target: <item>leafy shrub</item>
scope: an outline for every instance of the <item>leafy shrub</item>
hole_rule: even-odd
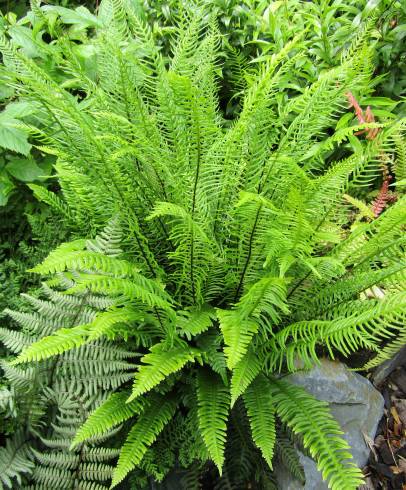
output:
[[[367,25],[344,54],[340,65],[324,71],[302,93],[280,100],[280,85],[294,66],[308,55],[300,37],[293,38],[277,54],[265,57],[249,75],[240,113],[230,125],[219,110],[218,75],[220,35],[215,18],[199,8],[183,15],[169,62],[164,60],[148,27],[138,19],[136,10],[117,0],[105,0],[100,7],[92,43],[97,62],[92,78],[84,69],[79,54],[62,43],[64,55],[55,61],[76,81],[74,87],[61,85],[6,38],[1,38],[5,82],[15,87],[22,100],[38,103],[41,108],[27,128],[44,153],[55,155],[60,195],[31,184],[37,196],[51,206],[69,226],[89,236],[109,225],[96,241],[78,239],[57,248],[32,271],[50,278],[45,291],[51,302],[29,299],[39,313],[30,315],[9,312],[25,329],[2,331],[3,342],[19,356],[5,367],[13,387],[30,376],[38,378],[29,397],[42,403],[27,419],[27,451],[34,446],[38,466],[33,470],[29,454],[24,453],[25,463],[9,461],[16,441],[1,452],[1,460],[9,469],[8,478],[33,471],[34,481],[45,486],[83,484],[90,479],[101,488],[112,472],[113,487],[125,482],[142,489],[148,476],[161,480],[177,462],[184,468],[201,468],[211,459],[219,470],[218,488],[256,481],[264,488],[272,483],[273,453],[296,466],[289,437],[291,430],[310,453],[332,489],[356,489],[363,475],[351,462],[349,449],[326,405],[281,378],[282,374],[315,364],[321,355],[346,356],[360,348],[368,348],[382,357],[381,342],[388,342],[386,353],[397,346],[397,335],[404,335],[406,300],[404,290],[405,198],[398,189],[395,202],[371,216],[352,195],[387,170],[398,183],[404,178],[404,120],[392,119],[378,123],[371,119],[353,123],[347,100],[352,93],[370,95],[373,85],[371,25]],[[115,429],[121,450],[115,470],[101,465],[104,452],[113,458],[115,441],[99,452],[93,467],[86,455]],[[348,203],[364,211],[351,228],[348,224]],[[381,299],[361,296],[374,285],[386,292]],[[54,425],[47,428],[49,399],[57,404],[52,411]],[[237,473],[233,467],[236,452],[244,460]],[[197,471],[187,473],[188,481],[198,481]]]
[[[390,97],[400,97],[405,94],[404,68],[405,58],[402,46],[405,33],[406,13],[404,5],[400,1],[385,0],[374,2],[364,0],[345,2],[291,0],[270,2],[266,1],[253,2],[248,0],[243,2],[232,0],[211,0],[211,10],[215,11],[221,35],[224,79],[221,97],[227,105],[227,113],[231,116],[240,109],[239,99],[235,95],[245,82],[241,76],[250,63],[260,61],[263,56],[276,53],[280,50],[297,34],[302,34],[302,41],[307,47],[303,52],[303,56],[292,66],[285,85],[280,82],[280,89],[299,91],[303,90],[309,82],[315,82],[322,71],[340,64],[342,54],[356,36],[360,25],[372,17],[375,18],[375,28],[371,36],[377,40],[374,63],[376,72],[383,77],[376,80],[376,94]],[[137,12],[151,25],[155,39],[166,56],[170,50],[170,40],[183,10],[194,3],[175,0],[145,0],[138,5]]]

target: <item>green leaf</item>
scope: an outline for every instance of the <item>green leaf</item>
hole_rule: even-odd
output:
[[[10,195],[12,191],[15,187],[11,180],[5,175],[0,175],[0,206],[5,206],[7,203]]]
[[[63,23],[68,24],[73,24],[78,26],[82,28],[93,27],[101,27],[102,23],[98,19],[97,17],[90,13],[90,12],[86,7],[82,6],[79,7],[74,10],[60,6],[48,6],[43,9],[47,12],[57,12],[60,16]]]
[[[26,27],[19,25],[14,25],[9,29],[9,33],[12,40],[15,45],[20,47],[26,56],[30,58],[46,58],[46,50],[47,46],[40,37],[38,39],[34,39],[32,30]]]
[[[5,109],[2,114],[2,118],[15,119],[19,119],[30,115],[34,113],[39,107],[37,103],[25,101],[21,101],[8,103]]]
[[[265,376],[259,375],[251,384],[246,391],[243,397],[250,423],[253,441],[260,450],[269,467],[272,469],[272,462],[276,437],[275,422],[275,410],[270,389],[269,382]]]
[[[229,391],[219,376],[210,370],[200,369],[198,375],[197,391],[198,403],[198,415],[200,431],[211,458],[216,465],[221,476],[224,462],[224,454],[226,435],[228,414],[230,403],[230,396]]]
[[[19,128],[13,127],[12,128],[12,124],[18,124],[19,120],[9,119],[6,121],[2,118],[0,118],[0,146],[6,149],[11,150],[24,155],[28,155],[31,149],[31,146],[28,142],[28,134]]]
[[[6,170],[15,178],[21,181],[26,182],[31,182],[37,180],[44,176],[44,171],[36,164],[34,160],[30,159],[17,159],[17,158],[10,161],[6,166]]]

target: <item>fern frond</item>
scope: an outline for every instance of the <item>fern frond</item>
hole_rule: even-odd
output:
[[[249,348],[247,352],[244,356],[238,363],[233,370],[231,381],[231,387],[230,391],[231,397],[231,407],[233,407],[239,396],[243,394],[258,374],[260,372],[261,366],[257,356],[252,348]]]
[[[198,375],[197,391],[198,403],[198,411],[199,425],[202,436],[209,453],[210,457],[216,465],[221,476],[224,460],[224,452],[226,437],[226,433],[228,414],[230,403],[229,391],[220,378],[207,371],[200,369]]]
[[[114,471],[112,481],[112,488],[118,485],[124,479],[126,475],[140,463],[148,448],[156,439],[158,435],[173,416],[177,405],[175,401],[169,397],[155,394],[150,397],[147,406],[131,429],[121,450],[117,465]]]
[[[261,317],[265,317],[267,322],[271,321],[277,323],[280,318],[280,312],[286,313],[289,311],[285,302],[286,292],[286,283],[283,279],[272,277],[264,277],[254,284],[249,289],[242,297],[233,310],[217,310],[217,314],[226,346],[224,350],[227,360],[227,365],[229,369],[233,369],[245,354],[253,336],[258,331],[262,321]]]
[[[142,412],[143,404],[140,400],[135,400],[130,403],[126,403],[128,396],[127,392],[113,394],[88,417],[85,423],[81,426],[72,442],[72,448],[85,441],[97,435],[103,434],[115,426],[136,415]]]
[[[34,463],[30,454],[30,448],[28,444],[25,440],[22,434],[16,433],[13,438],[8,440],[6,446],[0,448],[0,482],[7,488],[13,488],[15,480],[21,487],[22,481],[22,476],[31,473],[34,467]]]
[[[258,332],[259,325],[256,319],[247,318],[240,314],[238,310],[217,310],[217,315],[220,325],[221,330],[226,346],[224,349],[227,361],[227,365],[229,369],[233,369],[243,357],[248,348],[253,336]]]
[[[285,381],[273,379],[268,383],[277,415],[296,433],[301,434],[305,448],[309,449],[312,456],[316,460],[318,468],[332,490],[351,489],[355,490],[363,481],[362,472],[350,461],[352,457],[348,443],[341,437],[342,431],[329,412],[327,404],[315,399],[302,388],[291,384]]]
[[[68,294],[76,293],[88,290],[92,292],[98,293],[118,298],[126,298],[130,300],[140,300],[148,305],[152,307],[159,307],[167,310],[171,310],[171,306],[172,300],[159,284],[151,282],[147,279],[140,275],[135,280],[116,278],[110,276],[83,274],[77,277],[77,284],[67,291]]]
[[[85,251],[80,251],[54,250],[43,262],[30,270],[41,275],[49,274],[53,274],[57,272],[63,272],[67,270],[87,271],[92,270],[96,272],[100,272],[109,273],[113,275],[127,277],[137,277],[140,270],[132,264],[126,261],[111,257],[97,252]]]
[[[186,310],[177,312],[177,326],[181,334],[185,335],[188,340],[195,336],[207,331],[212,324],[216,317],[214,308],[208,307],[203,307],[198,309]]]
[[[272,461],[274,454],[274,448],[276,439],[275,416],[275,408],[273,402],[268,380],[262,375],[258,375],[247,389],[243,396],[250,424],[253,440],[261,452],[269,467],[272,469]]]
[[[150,352],[141,358],[142,365],[139,365],[139,369],[135,376],[134,382],[131,394],[128,399],[129,402],[152,389],[171,374],[180,370],[189,362],[193,362],[197,351],[192,349],[188,346],[184,346],[169,348],[161,343],[153,346],[150,350]]]
[[[68,350],[79,347],[88,342],[94,341],[102,336],[107,334],[118,324],[132,323],[138,321],[143,321],[145,317],[141,312],[135,311],[131,308],[125,307],[99,313],[91,323],[77,326],[70,328],[63,328],[58,330],[48,337],[43,338],[26,348],[12,363],[14,365],[27,362],[38,361],[60,354]]]
[[[374,368],[378,366],[385,361],[393,358],[406,344],[406,332],[403,328],[398,334],[395,339],[386,344],[378,353],[376,356],[375,356],[362,367],[363,370],[368,370]]]
[[[296,479],[304,485],[306,481],[304,469],[299,459],[298,452],[293,443],[290,439],[280,427],[277,433],[276,448],[276,454],[278,459],[284,466]]]
[[[17,353],[22,351],[25,348],[32,343],[32,338],[22,332],[3,328],[0,328],[0,341],[3,342],[6,347],[13,352]]]
[[[356,302],[352,312],[351,303],[345,305],[346,316],[341,316],[339,307],[333,320],[312,320],[300,322],[286,327],[276,334],[271,343],[274,347],[274,352],[277,352],[281,363],[285,356],[288,370],[295,370],[296,355],[305,362],[306,366],[311,366],[313,362],[318,362],[315,348],[317,344],[324,345],[328,348],[331,357],[334,359],[333,348],[346,356],[364,346],[377,351],[377,341],[392,337],[402,330],[406,313],[406,297],[403,291],[382,299],[365,303],[364,311],[360,310],[360,303]]]

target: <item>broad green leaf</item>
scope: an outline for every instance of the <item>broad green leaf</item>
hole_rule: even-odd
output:
[[[36,164],[34,160],[30,159],[14,159],[7,164],[6,169],[13,177],[21,181],[26,182],[31,182],[38,179],[44,175],[44,171]]]
[[[14,188],[14,186],[10,179],[6,176],[4,176],[0,175],[0,206],[4,206],[7,204],[9,197],[11,193]]]
[[[28,137],[27,133],[21,129],[10,126],[13,124],[18,124],[18,120],[9,119],[7,122],[0,118],[0,146],[6,149],[14,151],[17,153],[20,153],[27,156],[31,149],[31,145],[27,142]]]
[[[27,57],[32,58],[45,58],[46,54],[45,54],[47,45],[40,39],[34,39],[32,30],[26,27],[19,25],[14,25],[8,31],[15,45],[19,46]]]
[[[23,101],[14,102],[7,104],[5,109],[1,115],[1,119],[17,119],[25,117],[30,115],[34,113],[38,108],[37,104],[33,102]]]
[[[90,12],[86,7],[82,6],[79,7],[74,10],[59,6],[45,6],[44,11],[48,12],[53,11],[58,13],[63,23],[68,24],[72,24],[77,25],[83,28],[92,27],[101,27],[102,23],[92,14]]]

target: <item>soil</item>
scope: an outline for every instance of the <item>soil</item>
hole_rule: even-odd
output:
[[[387,378],[382,381],[378,387],[384,397],[385,403],[384,416],[380,422],[374,441],[367,441],[371,448],[371,455],[367,466],[364,470],[366,477],[366,484],[362,486],[362,490],[406,490],[406,356],[403,356],[399,366],[389,374]]]

